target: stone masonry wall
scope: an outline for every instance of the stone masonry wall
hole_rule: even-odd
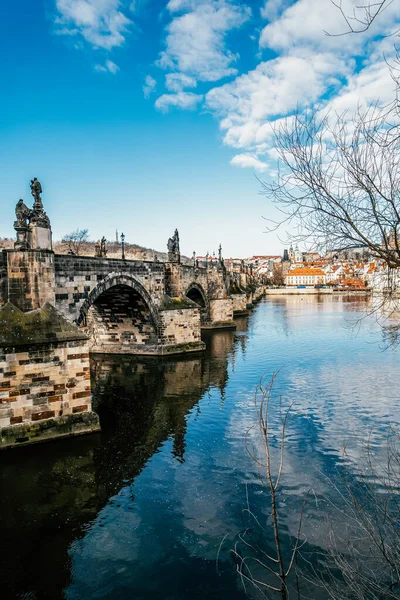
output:
[[[150,294],[155,305],[160,305],[164,294],[164,264],[141,261],[124,261],[113,259],[60,255],[55,255],[56,290],[55,299],[57,309],[69,320],[73,321],[78,317],[80,308],[92,290],[106,278],[113,274],[131,276],[141,283]]]
[[[24,251],[7,251],[8,291],[8,295],[7,300],[24,312],[42,307],[46,302],[54,303],[55,278],[54,273],[54,256],[53,252],[44,250],[26,250]]]
[[[27,348],[9,349],[0,349],[0,428],[12,425],[36,423],[48,419],[85,412],[91,410],[90,373],[88,345],[86,341],[79,340]]]
[[[210,302],[210,323],[225,323],[232,322],[233,318],[233,303],[230,297],[229,298],[212,300]]]
[[[115,286],[104,292],[90,308],[87,315],[87,332],[90,338],[92,346],[98,351],[108,352],[114,350],[131,352],[132,346],[157,344],[157,335],[150,311],[145,302],[135,291],[125,286]]]
[[[8,289],[7,266],[7,254],[4,250],[0,252],[0,306],[4,305],[7,301],[8,297]]]
[[[195,268],[188,266],[180,265],[180,280],[181,290],[179,295],[184,295],[192,283],[196,283],[202,287],[207,297],[211,299],[226,298],[228,294],[228,291],[226,286],[222,269],[214,267],[204,268]]]
[[[241,294],[232,294],[231,296],[233,308],[233,313],[235,314],[242,313],[246,312],[247,298],[245,293]]]
[[[184,309],[178,308],[176,309],[161,311],[160,315],[161,319],[160,332],[161,343],[166,345],[201,344],[200,311],[198,308],[186,308]]]

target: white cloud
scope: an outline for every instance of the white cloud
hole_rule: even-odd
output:
[[[145,98],[147,98],[155,91],[157,84],[156,80],[150,75],[147,75],[145,79],[145,83],[143,86],[143,91]]]
[[[110,60],[106,60],[105,64],[103,65],[98,64],[94,67],[96,71],[103,72],[109,72],[113,74],[116,74],[119,70],[119,68],[117,64]]]
[[[298,0],[286,9],[279,18],[265,27],[262,31],[260,38],[260,46],[286,51],[296,46],[311,47],[316,50],[323,50],[335,49],[339,54],[347,50],[353,54],[360,53],[367,39],[376,35],[377,31],[375,24],[364,35],[344,35],[339,38],[334,36],[347,31],[347,26],[344,18],[340,11],[330,0]],[[380,32],[390,33],[390,28],[395,28],[394,20],[398,19],[398,11],[395,7],[397,3],[392,3],[381,15],[376,25],[380,27]],[[342,0],[341,5],[345,15],[351,16],[354,9],[363,4],[356,0]],[[267,18],[272,16],[272,11],[268,11],[268,1],[263,13]],[[359,9],[358,16],[363,17]],[[331,36],[326,35],[327,30]],[[271,9],[275,3],[271,3]]]
[[[225,47],[225,35],[231,30],[239,27],[250,17],[250,9],[246,6],[231,3],[229,0],[205,0],[201,1],[185,0],[171,0],[168,5],[170,12],[189,10],[182,15],[175,16],[167,27],[166,48],[161,54],[158,63],[161,68],[180,72],[201,81],[216,81],[222,78],[236,74],[237,70],[233,66],[238,56],[230,51]]]
[[[326,104],[321,111],[321,114],[330,111],[332,117],[346,113],[349,119],[355,114],[357,110],[369,107],[377,103],[382,107],[386,106],[394,100],[395,96],[395,84],[392,79],[386,62],[382,60],[377,63],[368,65],[358,73],[353,74],[348,80],[347,85],[343,86],[339,93]]]
[[[57,15],[55,22],[58,33],[62,35],[80,35],[89,43],[95,47],[108,50],[122,45],[125,41],[126,35],[132,22],[125,14],[129,8],[130,2],[126,3],[121,0],[56,0]]]
[[[257,158],[251,155],[242,153],[235,156],[230,161],[232,165],[241,167],[242,168],[252,168],[260,172],[264,172],[268,169],[268,165]]]
[[[169,91],[177,92],[181,91],[185,88],[191,88],[196,87],[197,83],[196,79],[182,73],[170,73],[166,75],[166,86]]]
[[[167,9],[171,12],[176,12],[181,11],[185,9],[192,8],[195,3],[193,0],[171,0],[168,2]]]
[[[339,78],[348,73],[350,66],[329,53],[311,55],[306,50],[295,56],[285,56],[259,64],[257,68],[229,83],[211,90],[206,97],[206,106],[221,118],[221,129],[226,131],[224,140],[226,144],[239,148],[247,148],[256,147],[263,143],[271,134],[269,119],[274,119],[316,100],[324,93],[327,86],[339,85]]]
[[[175,94],[164,94],[157,99],[155,103],[155,107],[159,110],[163,112],[167,112],[171,108],[190,109],[194,109],[204,97],[202,95],[196,94],[189,92],[185,92],[181,91]]]
[[[341,14],[329,0],[298,0],[289,4],[289,0],[267,0],[261,10],[261,16],[270,21],[263,30],[260,39],[260,46],[270,48],[279,53],[279,57],[262,62],[254,69],[237,77],[233,81],[211,89],[206,96],[206,107],[220,120],[220,128],[224,133],[224,143],[234,148],[239,148],[244,151],[232,159],[231,164],[241,167],[265,168],[275,162],[276,157],[273,148],[273,125],[283,118],[309,106],[325,111],[330,110],[333,118],[335,114],[347,111],[349,116],[360,106],[366,107],[378,101],[384,106],[395,98],[395,84],[391,81],[389,70],[383,59],[383,51],[388,57],[393,50],[393,40],[381,36],[390,32],[400,24],[400,17],[392,4],[379,23],[379,30],[373,27],[363,35],[327,36],[324,29],[332,33],[345,31],[346,25]],[[343,0],[344,8],[348,15],[358,0]],[[362,69],[355,59],[357,55],[364,57]]]
[[[262,18],[269,20],[275,20],[282,11],[290,4],[291,0],[266,0],[264,5],[260,11]]]

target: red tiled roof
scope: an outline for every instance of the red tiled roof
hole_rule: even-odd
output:
[[[297,267],[292,270],[288,272],[288,276],[325,276],[325,274],[323,270],[319,268]]]

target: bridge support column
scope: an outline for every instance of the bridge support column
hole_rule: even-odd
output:
[[[233,316],[240,316],[248,314],[247,307],[247,298],[246,293],[236,293],[231,295],[231,297],[233,305]]]
[[[253,303],[253,292],[250,290],[248,290],[246,296],[247,296],[246,305],[248,309],[249,309],[253,308],[254,304]]]
[[[87,336],[57,313],[53,306],[47,303],[39,310],[23,312],[8,302],[0,311],[0,449],[99,430],[99,423],[97,415],[91,412],[91,403],[89,353]]]
[[[169,298],[164,303],[164,305],[160,311],[160,323],[159,328],[160,342],[158,354],[177,354],[205,350],[205,345],[201,340],[200,315],[200,309],[191,301],[186,298]]]
[[[233,303],[231,297],[209,300],[209,319],[202,327],[202,329],[211,329],[230,328],[235,329],[236,327],[233,317]]]

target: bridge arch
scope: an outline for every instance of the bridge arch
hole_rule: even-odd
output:
[[[207,319],[208,314],[209,310],[209,305],[208,300],[203,288],[200,284],[196,282],[192,282],[188,287],[185,293],[185,296],[192,300],[199,306],[200,310],[201,318],[201,322],[204,323]]]
[[[87,327],[93,346],[112,351],[128,350],[128,346],[143,346],[154,345],[158,343],[160,322],[158,309],[151,296],[142,283],[132,276],[125,274],[111,273],[98,283],[81,306],[78,317],[76,321],[78,325]]]

